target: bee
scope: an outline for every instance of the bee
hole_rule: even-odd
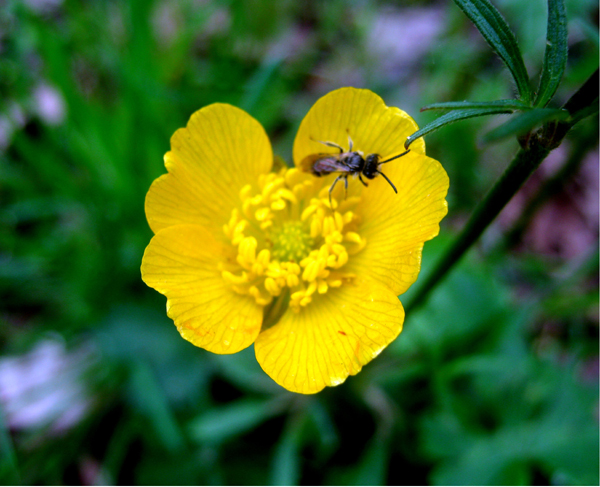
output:
[[[348,187],[348,176],[358,176],[360,182],[365,186],[369,185],[363,180],[362,176],[368,179],[373,179],[378,175],[382,175],[392,188],[397,195],[398,191],[392,182],[384,173],[379,170],[380,165],[397,159],[407,154],[410,149],[398,155],[392,157],[386,160],[380,161],[380,155],[376,154],[370,154],[363,158],[363,152],[353,151],[353,140],[348,135],[349,147],[347,152],[339,145],[335,143],[326,141],[315,141],[327,146],[339,149],[339,154],[318,153],[307,156],[300,162],[300,168],[305,171],[309,172],[318,177],[324,176],[333,173],[341,173],[334,181],[329,190],[329,195],[330,207],[332,203],[332,192],[339,180],[343,179],[346,192]]]

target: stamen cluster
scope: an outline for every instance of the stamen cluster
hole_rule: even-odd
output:
[[[227,268],[223,264],[222,277],[229,282],[237,293],[252,295],[258,304],[264,306],[269,305],[277,297],[290,295],[289,305],[295,312],[312,302],[315,293],[324,294],[331,288],[339,287],[356,276],[343,270],[351,255],[361,251],[367,243],[358,233],[360,220],[353,210],[360,198],[356,197],[347,198],[339,203],[335,199],[329,200],[328,185],[321,180],[293,168],[260,176],[258,183],[258,191],[251,185],[244,186],[240,192],[240,208],[233,209],[230,220],[223,228],[225,234],[237,251],[236,262]]]

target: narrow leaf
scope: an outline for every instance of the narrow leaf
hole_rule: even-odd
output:
[[[193,440],[199,443],[205,442],[220,443],[232,437],[246,432],[257,426],[271,417],[281,412],[281,403],[276,400],[267,401],[261,400],[243,399],[222,407],[210,409],[190,423],[190,433]]]
[[[408,148],[410,144],[419,138],[441,127],[455,122],[460,120],[487,115],[513,113],[512,109],[501,107],[495,108],[475,108],[460,110],[454,110],[443,115],[411,135],[407,139],[405,143],[405,148]]]
[[[2,485],[16,485],[21,484],[21,478],[15,449],[9,431],[8,426],[5,419],[6,417],[1,404],[0,407],[0,480],[2,480]]]
[[[478,102],[464,101],[455,101],[436,103],[431,104],[421,108],[421,111],[434,110],[455,109],[478,108],[494,108],[501,107],[513,110],[521,110],[530,109],[531,107],[518,100],[510,99]]]
[[[535,106],[545,107],[554,95],[558,87],[565,69],[567,60],[567,27],[565,7],[563,0],[548,0],[548,20],[546,46],[543,66],[537,96],[535,102]]]
[[[511,72],[516,84],[521,100],[528,104],[531,99],[531,88],[529,84],[529,78],[515,36],[504,19],[496,8],[487,0],[454,0],[467,16],[475,25],[486,40],[501,58]]]
[[[300,416],[292,417],[284,431],[273,455],[272,465],[269,485],[299,485],[301,467],[300,450],[302,446],[302,432],[306,423],[306,417],[302,412]]]
[[[277,58],[266,62],[258,68],[257,72],[247,82],[244,90],[245,94],[240,105],[245,110],[251,113],[255,108],[265,94],[271,84],[283,62],[281,58]]]
[[[273,465],[271,469],[269,485],[299,485],[300,469],[299,443],[296,438],[286,437],[277,446],[273,458]]]
[[[149,365],[140,360],[135,362],[132,370],[131,385],[136,398],[139,402],[137,405],[149,418],[154,428],[154,434],[161,440],[163,444],[169,451],[174,452],[181,449],[184,443],[184,438],[171,409],[160,386],[157,382],[152,370]]]
[[[511,119],[488,133],[483,138],[484,142],[489,142],[499,140],[514,135],[523,135],[535,127],[551,120],[563,120],[569,117],[569,113],[565,110],[559,109],[540,108],[521,113]]]
[[[390,456],[390,443],[387,436],[379,435],[375,435],[371,441],[366,447],[353,475],[349,485],[386,485],[388,467]]]

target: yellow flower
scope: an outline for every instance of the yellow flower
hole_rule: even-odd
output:
[[[296,167],[272,173],[273,156],[270,143],[261,125],[244,111],[227,104],[212,104],[193,114],[187,126],[174,134],[164,162],[169,173],[153,182],[146,198],[147,219],[155,235],[146,249],[142,264],[142,280],[167,297],[167,311],[185,340],[214,353],[235,353],[254,343],[257,360],[268,375],[288,390],[308,394],[342,383],[349,376],[357,373],[400,334],[405,313],[397,296],[406,291],[419,275],[423,243],[439,233],[439,222],[447,212],[448,177],[438,162],[426,156],[423,140],[414,141],[408,154],[379,167],[398,189],[397,195],[382,176],[368,181],[368,188],[351,176],[346,194],[342,180],[334,189],[330,205],[329,189],[337,174],[317,177]],[[330,141],[347,149],[350,135],[355,151],[389,158],[401,153],[407,137],[418,129],[413,119],[398,108],[386,107],[381,98],[369,91],[345,87],[320,98],[301,123],[292,153],[297,167],[307,155],[340,152],[317,141]]]

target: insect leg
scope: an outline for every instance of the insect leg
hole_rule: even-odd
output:
[[[344,178],[344,175],[339,175],[341,176],[336,177],[329,190],[329,196],[330,206],[333,210],[332,201],[332,192],[337,183],[340,179]],[[346,186],[347,184],[347,178],[346,180]]]
[[[327,146],[332,147],[339,149],[340,153],[344,153],[344,149],[339,145],[335,143],[327,141],[321,141],[316,139],[312,139],[312,137],[311,136],[311,140],[315,141]]]
[[[344,176],[345,192],[345,199],[347,199],[348,180],[347,175]]]
[[[398,192],[395,186],[394,185],[386,175],[382,172],[378,170],[376,172],[384,177],[385,179],[391,186],[397,195]]]
[[[378,165],[389,162],[396,159],[401,157],[405,155],[409,152],[410,152],[410,149],[402,153],[384,161],[379,162]]]
[[[362,174],[360,172],[358,176],[360,181],[366,188],[368,186],[368,182],[367,184],[362,178]]]
[[[352,152],[353,148],[353,142],[348,132],[349,153],[350,152]]]

